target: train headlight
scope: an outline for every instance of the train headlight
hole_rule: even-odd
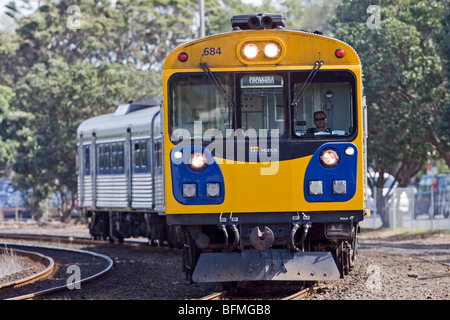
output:
[[[207,160],[205,156],[201,153],[194,153],[191,157],[189,165],[190,168],[195,171],[200,171],[206,168],[207,162]]]
[[[183,197],[186,198],[193,198],[197,197],[197,185],[194,183],[187,183],[183,184]]]
[[[244,45],[242,49],[242,53],[244,56],[246,58],[251,60],[256,58],[259,52],[259,49],[257,45],[252,43],[248,43]]]
[[[265,56],[268,58],[277,58],[280,54],[280,49],[277,44],[273,43],[267,43],[264,47],[263,51]]]
[[[339,152],[335,149],[331,149],[329,148],[323,150],[320,155],[320,161],[322,165],[328,168],[333,168],[337,166],[339,164],[340,160]]]

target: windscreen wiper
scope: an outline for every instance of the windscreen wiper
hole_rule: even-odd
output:
[[[306,90],[313,79],[319,70],[322,65],[324,64],[324,60],[317,60],[315,63],[313,68],[309,74],[306,80],[303,84],[301,88],[296,92],[295,96],[291,105],[296,106],[306,91]]]
[[[211,82],[215,85],[217,90],[227,105],[228,107],[232,108],[236,107],[234,102],[230,96],[226,91],[212,72],[206,62],[202,63],[200,62],[199,64]]]

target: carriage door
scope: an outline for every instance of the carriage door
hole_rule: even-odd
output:
[[[161,212],[165,212],[164,205],[164,198],[163,159],[163,141],[161,131],[161,118],[159,112],[153,117],[152,124],[152,139],[151,137],[152,145],[152,163],[153,197],[153,203],[155,211]]]

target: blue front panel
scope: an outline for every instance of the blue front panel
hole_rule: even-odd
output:
[[[356,187],[358,150],[354,144],[350,143],[342,143],[334,142],[322,145],[313,155],[306,169],[304,181],[304,193],[305,199],[309,202],[338,202],[350,200],[356,194]],[[322,151],[328,148],[332,148],[338,151],[340,156],[340,162],[335,168],[327,168],[322,165],[319,158]],[[309,194],[309,181],[322,181],[323,194],[313,195]],[[337,181],[340,180],[346,180],[346,194],[333,194],[333,181]],[[354,154],[350,156],[346,155],[345,151],[347,147],[352,147],[354,150]]]
[[[208,150],[203,147],[185,146],[176,146],[171,151],[171,166],[172,186],[174,197],[179,203],[187,205],[196,205],[219,204],[223,203],[225,196],[224,178],[222,172],[213,155]],[[208,165],[201,171],[194,171],[188,166],[190,155],[195,152],[193,151],[202,152],[208,160]],[[197,195],[193,198],[187,198],[183,196],[183,184],[192,184],[193,182],[197,187]],[[220,183],[220,195],[217,197],[208,197],[206,187],[207,183]],[[181,151],[183,155],[181,159],[175,159],[173,154],[177,151]]]

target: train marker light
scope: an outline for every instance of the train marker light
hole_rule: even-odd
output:
[[[183,197],[186,198],[193,198],[197,197],[197,185],[194,183],[187,183],[183,184]]]
[[[259,52],[259,49],[257,45],[252,43],[248,43],[244,45],[242,49],[242,54],[248,59],[255,59],[257,56]]]
[[[184,52],[180,53],[178,56],[178,60],[181,62],[186,62],[188,59],[188,54]]]
[[[312,195],[319,195],[323,194],[323,186],[322,181],[318,180],[312,180],[314,181],[309,181],[309,194]]]
[[[264,47],[263,51],[265,56],[268,58],[277,58],[280,54],[280,50],[277,44],[273,43],[267,43]]]
[[[179,160],[181,160],[183,155],[182,151],[178,150],[174,152],[173,155],[174,159]]]
[[[338,151],[334,149],[325,149],[321,152],[320,157],[320,161],[322,165],[328,168],[336,167],[339,164],[340,158]]]
[[[220,195],[220,183],[208,183],[206,184],[207,196],[210,197],[219,197]]]
[[[346,54],[344,50],[342,49],[337,49],[335,52],[336,57],[341,58],[343,58],[345,55]]]
[[[332,188],[333,192],[333,194],[338,194],[343,195],[341,194],[346,194],[346,180],[333,180]]]
[[[345,149],[345,153],[347,156],[351,156],[354,155],[355,151],[356,150],[352,147],[350,146]]]

